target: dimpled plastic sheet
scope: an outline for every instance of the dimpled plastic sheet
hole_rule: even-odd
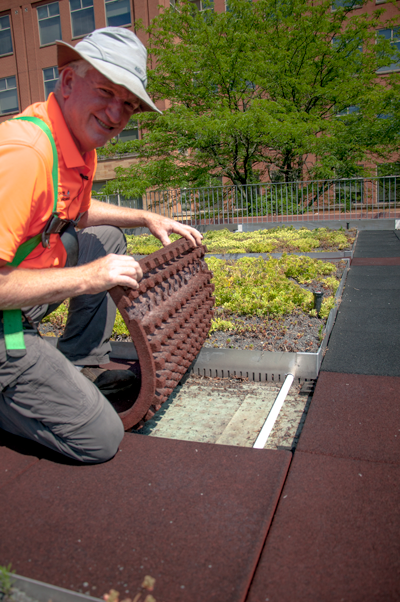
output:
[[[211,283],[212,273],[204,262],[205,246],[194,247],[190,242],[184,239],[180,239],[139,261],[143,274],[138,291],[117,286],[109,291],[127,326],[137,351],[141,374],[141,388],[138,398],[131,406],[120,413],[125,429],[129,429],[143,421],[150,419],[172,392],[190,366],[202,347],[210,328],[214,302],[213,291],[215,286]]]

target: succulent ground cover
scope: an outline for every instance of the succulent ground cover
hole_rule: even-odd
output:
[[[240,253],[314,252],[319,251],[323,252],[350,249],[355,239],[356,230],[330,230],[326,228],[319,228],[312,230],[304,228],[296,229],[292,226],[278,226],[278,227],[266,230],[259,230],[252,232],[241,232],[233,233],[226,229],[206,232],[203,241],[207,248],[209,253],[217,254]],[[144,234],[139,236],[132,235],[127,236],[128,248],[128,254],[148,255],[162,247],[160,241],[151,235]],[[172,235],[170,240],[176,240],[180,236]]]
[[[322,340],[325,323],[330,311],[334,305],[334,299],[346,262],[329,263],[309,258],[305,256],[283,255],[281,259],[243,258],[235,262],[208,257],[207,262],[214,275],[216,308],[211,330],[205,346],[210,347],[280,351],[317,351]],[[318,289],[324,293],[321,310],[319,316],[314,308],[314,294]]]

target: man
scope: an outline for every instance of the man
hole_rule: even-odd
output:
[[[79,461],[95,463],[108,460],[114,455],[123,436],[122,423],[113,408],[96,385],[113,388],[116,380],[127,375],[104,373],[98,366],[108,361],[109,345],[116,309],[106,291],[117,285],[136,289],[142,274],[139,264],[125,253],[126,243],[120,228],[145,226],[166,245],[172,232],[182,235],[195,244],[200,244],[201,236],[196,230],[155,214],[101,203],[90,198],[91,185],[96,167],[96,149],[120,133],[132,115],[142,111],[159,111],[146,93],[146,50],[136,36],[126,28],[106,28],[92,33],[74,47],[58,41],[58,62],[60,77],[55,90],[46,103],[37,103],[27,108],[22,115],[38,117],[48,125],[55,141],[59,177],[56,221],[74,219],[78,228],[79,256],[72,226],[72,246],[68,246],[51,221],[53,208],[52,149],[49,137],[36,123],[17,119],[4,122],[0,127],[0,306],[2,317],[0,328],[0,429],[32,439]],[[65,298],[72,298],[65,332],[56,350],[38,335],[37,324]],[[23,308],[25,350],[15,354],[5,344],[2,324],[10,311]],[[17,267],[10,266],[20,245],[44,231],[43,239]]]

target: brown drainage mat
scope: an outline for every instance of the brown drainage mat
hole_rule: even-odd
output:
[[[156,578],[154,597],[159,602],[204,601],[243,602],[245,597],[279,498],[291,459],[291,452],[261,450],[160,439],[127,433],[115,458],[102,465],[69,465],[43,459],[18,475],[0,490],[1,525],[0,564],[11,565],[18,574],[76,591],[87,592],[98,598],[113,588],[120,592],[120,599],[132,597],[146,574]],[[0,446],[0,466],[12,466],[12,458]]]
[[[212,275],[203,258],[206,250],[204,246],[194,248],[187,240],[181,239],[164,248],[140,260],[143,276],[137,291],[120,287],[113,288],[110,293],[126,323],[137,351],[142,379],[141,388],[138,398],[122,402],[119,412],[126,430],[139,423],[142,419],[147,420],[153,416],[177,385],[200,350],[209,331],[212,315],[214,285],[210,283]]]

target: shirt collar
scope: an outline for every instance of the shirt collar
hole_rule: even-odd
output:
[[[87,165],[89,153],[85,153],[83,157],[77,148],[75,143],[65,121],[63,114],[54,94],[51,93],[47,101],[47,112],[57,139],[58,145],[63,157],[66,167],[69,168],[81,167]]]

